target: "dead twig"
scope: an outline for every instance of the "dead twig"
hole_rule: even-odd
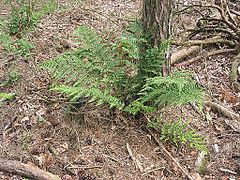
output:
[[[232,41],[220,38],[219,36],[216,36],[214,37],[202,40],[191,40],[184,42],[177,42],[175,41],[171,43],[175,45],[188,46],[188,47],[191,46],[204,45],[208,45],[220,43],[221,44],[225,44],[231,47],[233,47],[237,45]]]
[[[67,168],[72,169],[85,169],[83,170],[92,169],[100,169],[104,167],[102,166],[72,166]]]
[[[143,176],[153,172],[160,170],[164,170],[166,168],[164,167],[159,167],[154,169],[153,169],[146,172],[141,175]]]
[[[237,172],[227,169],[223,168],[219,168],[219,171],[226,173],[228,173],[232,174],[237,175]]]
[[[152,131],[148,128],[147,129],[147,130],[151,136],[152,136],[155,142],[160,148],[160,149],[164,155],[168,157],[169,159],[173,161],[182,172],[184,174],[189,178],[187,179],[194,180],[190,175],[177,161],[167,150],[163,145],[154,135]]]
[[[134,162],[136,166],[137,166],[141,173],[142,172],[144,171],[142,166],[140,162],[133,154],[132,149],[131,149],[129,144],[127,142],[126,146],[127,150],[129,154],[129,155]]]

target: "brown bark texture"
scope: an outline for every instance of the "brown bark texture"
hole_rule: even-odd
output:
[[[142,11],[143,17],[143,26],[145,35],[149,36],[150,38],[148,43],[154,47],[155,46],[159,46],[159,45],[162,41],[167,39],[170,37],[171,29],[172,0],[143,0],[143,13]]]
[[[9,160],[1,159],[0,157],[0,171],[18,175],[25,177],[34,179],[39,180],[61,180],[61,178],[60,177],[49,172],[45,171],[41,169],[36,166],[28,164],[25,164],[18,161]]]

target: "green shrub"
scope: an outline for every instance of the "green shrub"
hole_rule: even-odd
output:
[[[34,5],[32,1],[20,0],[7,0],[6,3],[10,4],[11,8],[11,12],[9,18],[8,17],[7,28],[8,34],[13,35],[20,33],[26,30],[31,27],[34,23],[32,17],[33,9]]]
[[[95,101],[98,105],[104,103],[108,103],[111,107],[115,107],[133,114],[156,111],[157,108],[169,105],[181,105],[187,103],[197,101],[200,105],[203,101],[203,90],[193,81],[188,73],[175,73],[167,77],[163,77],[161,73],[162,65],[165,60],[164,55],[169,46],[169,41],[164,42],[158,47],[152,48],[148,48],[144,55],[138,54],[141,44],[144,40],[144,36],[132,33],[124,36],[129,38],[120,39],[120,46],[116,42],[112,47],[106,42],[94,31],[85,26],[81,26],[74,32],[74,40],[80,47],[68,52],[63,55],[42,64],[42,67],[50,71],[53,77],[58,81],[52,90],[56,90],[70,97],[73,101],[77,101],[83,97],[89,97],[91,102]],[[121,47],[120,49],[115,47]]]

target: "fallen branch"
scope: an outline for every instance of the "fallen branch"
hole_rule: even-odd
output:
[[[41,169],[36,166],[19,162],[20,161],[16,161],[10,160],[0,159],[0,171],[12,174],[14,174],[29,178],[39,180],[61,180],[61,178],[60,177],[49,172],[47,172]]]
[[[141,175],[143,176],[149,174],[156,171],[163,170],[166,168],[164,167],[160,167],[153,169],[146,172]]]
[[[208,101],[207,102],[206,100],[205,105],[214,109],[219,113],[222,114],[227,117],[233,119],[239,119],[240,117],[239,115],[230,110],[226,108],[221,105],[214,102]]]
[[[218,55],[226,53],[236,53],[237,51],[237,49],[221,49],[223,50],[218,50],[205,53],[203,53],[200,55],[196,57],[183,62],[178,64],[175,64],[175,67],[187,66],[197,61],[200,61],[211,56]]]
[[[234,32],[229,29],[227,29],[221,28],[217,26],[212,26],[208,25],[200,28],[195,29],[191,29],[187,30],[191,32],[191,34],[187,37],[190,39],[197,35],[197,34],[201,33],[205,32],[204,33],[208,32],[213,33],[219,33],[218,36],[221,32],[223,34],[227,34],[233,39],[238,40],[240,39]]]
[[[148,133],[153,137],[153,139],[158,146],[159,146],[162,153],[168,158],[176,164],[176,165],[182,172],[184,174],[189,178],[187,179],[194,180],[189,174],[179,163],[167,150],[164,146],[154,135],[152,131],[148,128],[147,129]]]
[[[129,154],[129,155],[134,162],[137,167],[140,171],[141,172],[145,171],[144,170],[139,160],[134,156],[132,151],[128,143],[126,145],[127,150]]]
[[[223,168],[219,168],[219,171],[226,173],[228,173],[232,174],[237,175],[237,172],[235,172],[231,170]]]

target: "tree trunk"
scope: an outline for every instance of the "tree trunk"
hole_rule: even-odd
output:
[[[149,38],[147,44],[153,47],[158,47],[162,41],[163,41],[169,38],[171,33],[171,24],[172,4],[172,0],[143,0],[143,18],[142,16],[144,32]]]

